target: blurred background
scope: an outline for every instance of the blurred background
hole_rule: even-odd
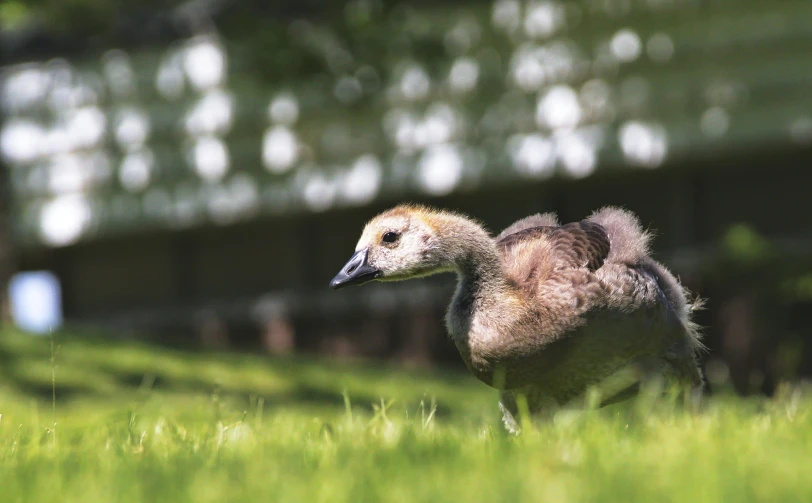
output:
[[[63,326],[102,330],[106,337],[134,339],[181,348],[378,359],[423,366],[463,367],[441,321],[454,284],[451,276],[332,292],[326,285],[349,256],[365,221],[384,208],[406,201],[430,203],[472,214],[496,231],[529,214],[554,210],[564,222],[580,219],[606,203],[635,211],[655,234],[655,257],[670,267],[690,290],[709,300],[699,316],[710,350],[704,362],[711,387],[729,382],[741,393],[771,393],[779,382],[812,376],[812,13],[807,0],[727,0],[429,1],[355,0],[349,2],[217,0],[115,2],[111,0],[4,0],[0,7],[2,129],[0,135],[0,275],[4,322],[38,335]]]

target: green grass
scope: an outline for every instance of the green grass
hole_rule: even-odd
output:
[[[301,358],[276,359],[228,354],[174,352],[142,346],[107,343],[63,335],[57,337],[52,365],[49,340],[0,332],[0,500],[4,502],[230,502],[521,501],[812,501],[812,400],[790,387],[772,400],[744,400],[726,396],[706,401],[698,413],[690,413],[665,400],[644,399],[600,410],[560,412],[551,422],[526,426],[523,434],[512,438],[502,432],[493,392],[465,374],[409,371],[382,364],[341,364]]]

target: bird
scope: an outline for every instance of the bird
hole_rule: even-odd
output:
[[[365,226],[351,258],[329,284],[334,290],[375,281],[400,281],[448,272],[457,274],[457,284],[445,317],[446,328],[468,370],[480,381],[499,390],[499,404],[507,430],[518,432],[517,415],[522,407],[536,417],[585,399],[590,389],[600,391],[600,407],[636,396],[647,379],[670,383],[690,392],[701,391],[704,381],[698,361],[703,347],[699,326],[691,320],[693,312],[701,306],[666,267],[650,257],[651,234],[643,230],[637,215],[620,207],[603,207],[582,220],[561,225],[554,213],[535,214],[521,219],[493,237],[480,222],[461,213],[414,204],[402,204],[376,215]]]

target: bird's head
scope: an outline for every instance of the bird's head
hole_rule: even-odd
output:
[[[409,279],[424,276],[449,269],[446,255],[437,237],[442,228],[441,213],[421,207],[411,206],[398,206],[377,216],[367,223],[356,246],[354,254],[329,284],[332,289],[363,284],[373,280],[390,281]]]

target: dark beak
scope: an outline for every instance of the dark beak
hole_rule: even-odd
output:
[[[336,290],[344,287],[363,284],[377,278],[381,275],[380,271],[369,265],[368,260],[368,249],[363,249],[354,253],[350,259],[336,276],[332,280],[329,285],[331,289]]]

